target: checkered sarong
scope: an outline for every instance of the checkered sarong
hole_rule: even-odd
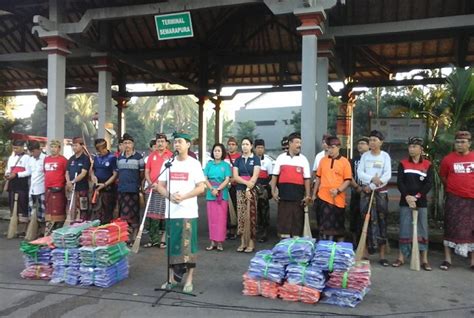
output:
[[[38,195],[30,195],[29,197],[28,214],[30,219],[31,219],[33,208],[37,209],[36,210],[36,215],[38,222],[45,222],[45,194],[40,194]]]

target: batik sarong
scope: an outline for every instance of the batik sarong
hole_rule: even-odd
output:
[[[96,199],[96,203],[92,204],[92,219],[99,219],[101,222],[101,224],[106,224],[110,223],[113,218],[114,210],[117,198],[116,191],[115,187],[107,187],[99,192]]]
[[[379,247],[387,243],[387,228],[386,217],[388,213],[388,194],[385,192],[379,192],[375,191],[374,196],[370,217],[367,233],[367,245],[369,254],[373,254],[377,251]],[[361,193],[361,201],[360,203],[362,224],[368,209],[371,194]]]
[[[170,266],[174,268],[177,266],[183,266],[186,268],[194,268],[196,265],[196,260],[198,248],[198,235],[197,237],[198,222],[198,218],[188,219],[178,218],[180,219],[171,219],[167,224],[166,230],[168,231],[167,240],[168,249],[170,260]]]
[[[14,205],[15,199],[14,201],[15,193],[19,194],[18,195],[17,206],[17,211],[18,219],[20,223],[26,223],[29,221],[28,204],[29,200],[27,191],[9,191],[9,201],[10,213],[13,213]]]
[[[245,191],[247,190],[237,190],[237,208],[238,224],[238,228],[237,235],[244,235],[246,230],[246,225],[250,230],[250,240],[256,240],[256,224],[257,220],[256,205],[256,199],[255,190]],[[247,192],[251,193],[251,198],[247,200],[246,193]],[[250,218],[250,224],[248,225],[247,223]],[[250,204],[248,207],[248,200],[250,200]]]
[[[166,198],[157,192],[156,191],[152,191],[152,192],[147,212],[147,217],[152,219],[159,220],[165,219],[166,202]],[[148,198],[150,194],[149,191],[145,196],[145,202],[148,202]]]
[[[446,193],[444,224],[444,246],[448,246],[455,249],[456,253],[467,258],[469,252],[474,252],[474,199],[460,197],[451,193]]]
[[[278,203],[278,209],[277,226],[278,234],[282,235],[297,236],[302,236],[303,232],[304,224],[304,207],[300,201],[284,201],[280,200]]]
[[[130,226],[134,228],[137,228],[139,224],[140,209],[139,204],[139,194],[135,193],[119,192],[118,195],[118,199],[120,218],[125,221],[127,221]]]
[[[269,199],[271,191],[268,185],[259,185],[260,191],[257,191],[257,236],[260,238],[266,238],[268,229],[270,222],[270,212]]]
[[[61,222],[65,221],[66,217],[66,197],[64,188],[48,188],[46,191],[45,203],[46,213],[45,219],[49,222]]]
[[[317,200],[318,212],[320,221],[319,226],[319,234],[327,236],[344,236],[345,232],[345,209],[329,203],[325,201],[318,198]]]
[[[399,248],[403,255],[408,259],[411,255],[412,246],[413,228],[413,211],[410,207],[402,206],[400,208],[400,218],[399,241]],[[418,208],[417,229],[419,251],[426,251],[428,248],[428,227],[427,208]]]

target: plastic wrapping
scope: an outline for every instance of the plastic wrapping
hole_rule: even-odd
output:
[[[84,230],[80,238],[80,242],[82,246],[104,246],[111,245],[115,244],[119,242],[124,242],[128,241],[128,222],[117,220],[113,222],[102,226],[89,228]]]
[[[65,283],[69,285],[78,285],[80,281],[80,276],[79,265],[69,266],[55,265],[53,271],[51,279],[51,283],[56,284],[61,283]]]
[[[82,266],[90,266],[105,267],[110,266],[120,261],[124,257],[128,255],[130,251],[124,242],[121,242],[114,245],[109,246],[89,247],[80,247],[80,254],[81,262]]]
[[[320,291],[307,287],[299,285],[290,284],[286,281],[281,287],[280,285],[278,294],[281,299],[288,301],[298,301],[311,304],[314,304],[318,302],[320,298]]]
[[[360,291],[349,289],[336,288],[326,287],[323,292],[323,296],[321,300],[321,303],[331,304],[343,307],[350,307],[354,308],[361,302],[366,294],[370,290],[366,287],[364,290]]]
[[[81,266],[79,270],[80,270],[80,284],[83,286],[88,286],[93,285],[104,288],[107,288],[128,277],[129,271],[128,258],[124,257],[118,262],[111,266],[107,267],[95,267]]]
[[[64,248],[56,248],[58,249],[54,249],[51,253],[53,266],[79,266],[80,264],[80,252],[78,248],[62,249]]]
[[[369,287],[371,283],[371,274],[370,263],[367,261],[360,261],[362,262],[357,262],[355,266],[351,267],[348,271],[342,272],[332,272],[326,286],[333,288],[354,289],[352,290],[362,291]]]
[[[286,267],[287,273],[286,278],[288,283],[298,285],[307,286],[307,287],[321,291],[324,289],[326,281],[326,275],[318,268],[310,264],[291,264]]]
[[[51,265],[33,265],[26,267],[20,274],[21,277],[25,279],[38,280],[50,280],[52,275],[53,269]]]
[[[289,238],[281,240],[272,250],[273,261],[279,263],[286,265],[293,263],[309,263],[313,257],[314,253],[315,245],[315,240],[311,238],[305,237],[300,238]]]
[[[55,246],[61,248],[74,248],[79,246],[79,241],[82,231],[88,228],[93,227],[100,225],[100,220],[95,220],[93,221],[88,221],[71,225],[71,226],[61,228],[54,230],[52,235],[53,241]]]
[[[242,294],[248,296],[262,296],[267,298],[276,299],[278,296],[278,289],[279,285],[277,283],[264,279],[254,279],[249,276],[247,272],[243,276],[243,289]]]
[[[319,241],[316,248],[312,262],[312,266],[313,265],[324,271],[345,271],[349,268],[354,265],[354,258],[355,254],[353,250],[353,246],[352,243],[342,242],[336,243],[332,241]]]
[[[272,259],[272,251],[268,250],[264,250],[257,252],[255,256],[251,259],[250,264],[248,270],[248,275],[250,278],[259,280],[262,279],[266,279],[277,283],[281,283],[285,276],[285,265],[279,263],[275,263]]]

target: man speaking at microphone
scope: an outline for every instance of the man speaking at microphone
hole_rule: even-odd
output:
[[[175,132],[173,136],[176,157],[169,169],[159,177],[158,188],[159,193],[167,198],[167,202],[166,217],[170,219],[167,223],[167,250],[170,261],[170,281],[163,284],[162,288],[171,288],[177,285],[182,279],[185,273],[188,272],[186,279],[184,283],[183,292],[190,293],[193,291],[193,275],[196,264],[196,255],[198,247],[197,224],[198,212],[197,196],[201,194],[205,191],[205,179],[200,162],[188,155],[188,151],[191,145],[191,136],[183,132]],[[162,169],[166,169],[165,164]]]

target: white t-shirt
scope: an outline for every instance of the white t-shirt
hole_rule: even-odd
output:
[[[188,156],[187,160],[181,161],[177,159],[173,161],[172,165],[169,170],[168,170],[159,177],[159,181],[168,182],[170,175],[171,177],[169,190],[171,194],[178,192],[184,194],[193,190],[198,183],[206,181],[204,175],[200,162],[193,158]],[[171,203],[171,208],[168,198],[167,200],[166,218],[169,212],[171,209],[170,217],[171,219],[184,218],[198,218],[198,210],[197,197],[192,197],[194,198],[187,199],[178,204]],[[162,171],[166,168],[164,164],[162,167]],[[168,183],[166,187],[168,190]]]
[[[29,194],[34,195],[45,194],[44,166],[44,160],[46,156],[44,153],[41,153],[38,159],[37,159],[32,156],[29,158],[27,171],[28,169],[31,173],[30,188]]]
[[[314,163],[313,166],[313,172],[316,172],[318,168],[319,164],[322,159],[326,154],[324,150],[320,151],[315,157]]]
[[[357,175],[359,179],[363,185],[369,185],[372,189],[379,188],[383,188],[387,184],[391,177],[392,170],[391,169],[391,159],[388,153],[384,151],[377,155],[373,155],[370,151],[366,151],[361,157],[357,171]],[[376,173],[383,183],[381,187],[377,187],[370,182]]]

